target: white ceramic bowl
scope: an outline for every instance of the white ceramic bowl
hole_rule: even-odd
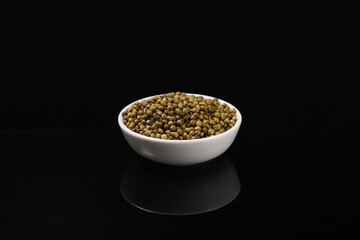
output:
[[[220,104],[226,103],[231,108],[235,108],[237,120],[234,126],[230,129],[218,135],[206,138],[187,140],[169,140],[153,138],[136,133],[125,126],[123,122],[123,112],[137,102],[143,100],[154,97],[150,96],[136,101],[128,105],[123,109],[121,111],[118,117],[118,122],[125,138],[133,150],[145,158],[158,162],[166,164],[183,166],[197,164],[216,158],[227,150],[233,142],[239,130],[242,121],[242,117],[238,109],[226,101],[219,99]],[[213,99],[214,97],[198,94],[186,93],[190,95],[200,96]]]

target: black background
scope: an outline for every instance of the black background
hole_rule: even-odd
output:
[[[119,237],[133,232],[142,237],[149,235],[188,237],[192,235],[201,236],[207,232],[220,237],[225,231],[245,237],[284,236],[289,239],[311,235],[319,237],[356,229],[359,217],[359,203],[355,197],[356,183],[354,148],[358,145],[357,97],[359,25],[359,17],[355,7],[341,3],[280,3],[252,1],[237,5],[228,3],[184,4],[179,1],[157,2],[134,2],[115,5],[27,5],[1,7],[1,47],[0,126],[5,172],[12,176],[6,180],[5,199],[2,204],[3,221],[1,226],[9,239],[23,239],[51,234],[63,227],[65,235],[73,228],[97,237],[112,236]],[[173,91],[181,91],[204,94],[224,99],[236,106],[243,115],[243,123],[234,145],[226,154],[234,163],[244,187],[238,200],[228,208],[192,218],[169,218],[136,211],[121,198],[118,186],[127,162],[136,157],[121,135],[117,122],[117,115],[128,103],[144,97]]]
[[[225,99],[237,106],[244,115],[244,132],[251,133],[323,135],[328,134],[354,135],[355,97],[357,93],[355,84],[358,74],[356,62],[359,33],[357,27],[358,20],[355,10],[348,6],[336,4],[282,4],[250,2],[241,5],[217,4],[186,5],[179,2],[157,3],[142,3],[138,2],[114,6],[58,6],[19,6],[2,8],[3,33],[1,51],[2,84],[1,129],[117,129],[116,115],[127,104],[145,96],[174,91],[201,93]]]

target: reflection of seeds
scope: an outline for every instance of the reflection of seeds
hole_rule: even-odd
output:
[[[200,96],[189,95],[182,92],[173,92],[157,96],[135,103],[123,113],[123,122],[128,128],[137,133],[154,138],[166,139],[185,140],[209,137],[220,134],[228,130],[235,125],[237,120],[236,115],[236,110],[231,108],[226,104],[220,104],[217,98],[211,99],[206,99]]]

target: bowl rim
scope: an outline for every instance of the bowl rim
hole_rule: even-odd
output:
[[[226,103],[230,108],[234,108],[236,110],[236,114],[237,120],[234,126],[228,130],[224,132],[217,135],[205,138],[194,139],[178,140],[160,139],[142,135],[131,130],[123,123],[123,118],[122,113],[127,109],[137,102],[144,100],[146,100],[153,97],[158,96],[165,94],[166,93],[160,93],[162,94],[158,94],[142,98],[138,100],[134,101],[123,108],[120,112],[118,116],[118,122],[122,131],[125,131],[126,133],[138,138],[148,141],[152,141],[162,143],[167,143],[182,144],[200,142],[211,141],[216,139],[221,138],[232,133],[233,131],[237,131],[239,128],[242,122],[242,116],[240,112],[235,106],[228,102],[219,98],[218,99],[221,104]],[[190,93],[184,92],[188,95],[201,96],[205,98],[211,99],[216,98],[211,96],[202,94],[194,93]]]

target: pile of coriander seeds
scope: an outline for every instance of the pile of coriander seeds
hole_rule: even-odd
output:
[[[236,115],[236,110],[231,108],[226,104],[220,104],[218,98],[210,99],[206,99],[201,96],[189,95],[183,92],[171,92],[171,93],[155,96],[148,99],[137,102],[123,112],[123,123],[131,130],[135,132],[146,136],[160,139],[175,140],[186,140],[204,138],[214,136],[222,133],[234,126],[237,120]]]

